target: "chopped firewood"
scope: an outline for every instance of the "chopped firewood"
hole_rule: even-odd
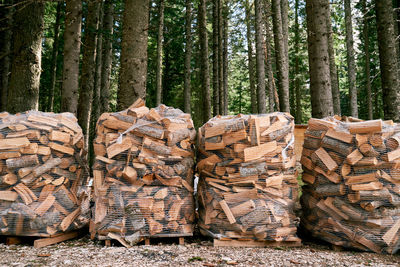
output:
[[[194,187],[193,177],[194,155],[193,146],[196,132],[192,122],[190,116],[177,109],[161,105],[156,108],[148,109],[144,104],[144,100],[139,100],[126,110],[117,113],[103,114],[98,121],[96,137],[94,141],[94,150],[96,157],[93,169],[94,179],[94,197],[95,203],[93,221],[90,231],[93,236],[102,239],[115,239],[124,245],[132,245],[145,237],[170,236],[185,236],[193,234],[194,210],[193,195]],[[218,160],[210,158],[210,162]],[[203,164],[210,164],[206,160]]]
[[[14,115],[6,113],[0,120],[0,231],[1,235],[34,236],[48,237],[83,228],[89,221],[90,208],[88,190],[86,189],[88,174],[88,169],[85,157],[86,153],[83,149],[83,135],[75,117],[70,113],[58,114],[30,111]]]
[[[293,119],[288,113],[272,113],[259,115],[246,115],[215,117],[202,126],[199,130],[199,151],[197,169],[200,175],[198,187],[199,211],[199,225],[202,233],[220,239],[229,238],[277,241],[285,241],[295,237],[297,220],[292,207],[298,196],[295,164],[294,143],[294,126]],[[326,153],[320,155],[330,170],[335,170],[337,166],[331,157]],[[313,170],[313,165],[308,167]]]
[[[329,117],[318,121],[323,126],[317,127],[314,119],[310,120],[304,142],[308,144],[312,142],[315,146],[310,146],[303,150],[302,163],[304,171],[302,179],[305,184],[301,200],[303,211],[301,222],[302,226],[314,236],[336,245],[368,251],[391,253],[396,253],[400,246],[399,232],[400,228],[400,195],[398,170],[399,166],[397,162],[400,155],[399,140],[399,128],[397,124],[384,122],[380,120],[366,121],[350,118]],[[320,154],[322,148],[332,159],[327,158],[325,153]],[[319,132],[313,135],[317,128]]]

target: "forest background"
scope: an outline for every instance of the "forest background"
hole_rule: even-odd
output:
[[[191,114],[196,126],[200,126],[212,116],[229,114],[286,111],[293,115],[297,124],[306,123],[311,116],[319,118],[333,114],[354,116],[363,119],[392,119],[399,122],[400,60],[400,0],[208,0],[178,0],[174,1],[156,0],[74,0],[64,1],[2,0],[0,7],[0,110],[12,113],[33,109],[44,111],[62,112],[67,111],[74,113],[87,136],[93,138],[96,121],[101,113],[119,111],[126,108],[139,97],[145,98],[148,107],[154,107],[161,103],[181,109]]]

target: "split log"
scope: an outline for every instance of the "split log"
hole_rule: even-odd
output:
[[[210,120],[199,129],[199,151],[197,169],[200,175],[198,188],[199,204],[199,224],[202,233],[206,233],[215,238],[240,238],[276,241],[296,239],[296,217],[291,207],[298,197],[295,163],[294,144],[292,140],[294,127],[293,119],[288,113],[273,113],[258,115],[244,115],[216,117]],[[326,152],[318,154],[330,170],[335,170],[335,163]],[[316,137],[314,142],[310,142],[309,148],[320,146],[321,140]],[[307,161],[309,157],[303,157],[303,161]],[[311,171],[314,166],[308,166]]]
[[[83,135],[75,117],[69,113],[58,114],[30,111],[14,115],[6,113],[0,119],[0,166],[2,166],[2,172],[0,176],[0,223],[0,234],[5,235],[36,236],[51,236],[82,228],[89,222],[89,199],[86,187],[88,175],[88,169],[85,158],[86,153],[83,149]]]
[[[190,116],[177,109],[161,105],[156,108],[148,109],[144,104],[144,100],[138,100],[126,110],[120,112],[102,114],[97,124],[97,131],[94,144],[96,159],[94,166],[94,195],[95,205],[92,226],[90,230],[92,235],[100,239],[115,239],[124,244],[132,245],[146,237],[169,236],[187,236],[193,234],[194,211],[193,188],[193,176],[194,156],[193,145],[196,133]]]
[[[380,120],[370,121],[362,121],[349,118],[330,117],[322,120],[311,119],[306,133],[318,131],[318,135],[305,135],[304,144],[313,144],[303,150],[301,162],[305,171],[302,176],[305,185],[301,199],[301,203],[303,207],[302,226],[314,236],[336,245],[368,251],[391,253],[395,253],[400,246],[399,232],[400,228],[400,195],[397,162],[400,157],[399,138],[400,134],[398,125],[393,123],[387,123]],[[391,213],[383,212],[390,209]],[[322,138],[321,142],[314,141]]]

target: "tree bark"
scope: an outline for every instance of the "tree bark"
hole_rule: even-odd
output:
[[[8,96],[8,105],[7,110],[11,113],[15,113],[30,110],[38,110],[39,91],[41,68],[42,35],[44,27],[44,2],[32,2],[18,1],[20,4],[14,15],[13,28],[13,59],[10,78]]]
[[[256,45],[256,62],[257,84],[257,93],[258,113],[266,113],[266,107],[265,86],[265,65],[264,60],[263,37],[263,33],[262,10],[262,0],[255,0],[255,11]]]
[[[265,0],[265,39],[264,44],[265,64],[265,69],[267,73],[268,81],[269,103],[269,112],[273,112],[274,110],[279,111],[280,109],[279,99],[275,82],[275,79],[273,73],[271,46],[271,42],[273,38],[270,25],[271,13],[271,5],[270,0]]]
[[[218,74],[219,75],[218,80],[219,86],[218,84],[219,92],[219,114],[224,115],[225,105],[224,100],[225,92],[224,94],[223,73],[223,24],[222,11],[223,5],[222,0],[218,0],[218,65],[219,63],[218,68],[219,69]]]
[[[274,38],[276,59],[278,87],[279,100],[280,106],[280,110],[286,112],[290,112],[289,93],[289,79],[288,56],[288,27],[287,23],[288,9],[288,4],[286,0],[272,0],[272,11]]]
[[[228,17],[229,9],[228,4],[225,0],[225,2],[223,10],[223,59],[223,82],[224,102],[224,107],[223,114],[226,115],[228,114],[228,40],[228,23],[229,25]]]
[[[95,0],[90,0],[88,3],[88,10],[85,27],[84,46],[82,61],[81,86],[79,91],[78,112],[78,121],[85,136],[85,144],[88,145],[89,127],[92,110],[93,95],[96,64],[97,30],[99,15],[99,2]]]
[[[250,90],[251,102],[252,114],[256,114],[258,109],[257,106],[257,96],[255,84],[254,69],[253,49],[252,44],[253,36],[252,38],[251,27],[251,12],[249,2],[249,0],[246,0],[245,5],[246,19],[245,17],[246,25],[246,30],[247,48],[248,62],[249,80]]]
[[[351,116],[357,118],[358,116],[357,90],[356,83],[356,71],[354,53],[353,29],[352,23],[351,4],[351,0],[344,0],[345,19],[346,35],[346,45],[347,51],[346,49],[347,60],[349,89],[350,103],[350,108]]]
[[[159,22],[158,27],[157,48],[157,57],[156,78],[156,106],[160,105],[161,104],[162,94],[162,72],[163,50],[163,42],[164,20],[164,0],[159,0],[159,9],[158,14]]]
[[[333,115],[333,107],[331,89],[328,46],[327,19],[325,18],[329,17],[329,0],[307,0],[306,3],[307,25],[308,47],[310,79],[311,102],[312,106],[312,117],[321,118],[328,116]]]
[[[394,16],[395,24],[394,22],[396,38],[397,46],[397,52],[399,63],[400,65],[400,0],[395,0],[395,9]],[[400,69],[400,66],[399,67]]]
[[[58,54],[59,38],[60,20],[61,16],[61,9],[63,4],[62,2],[58,2],[56,12],[56,18],[54,26],[54,37],[52,50],[52,54],[50,70],[50,94],[48,98],[48,102],[47,107],[48,107],[48,111],[53,112],[54,104],[54,95],[56,78],[57,70],[57,58]]]
[[[100,113],[109,112],[109,103],[111,80],[111,76],[113,53],[113,47],[112,47],[114,16],[114,5],[112,0],[106,0],[104,3],[103,33],[103,39],[102,64],[101,77],[100,106]]]
[[[13,11],[10,5],[12,1],[4,1],[4,6],[0,7],[0,17],[2,18],[0,21],[0,28],[2,29],[0,32],[0,85],[0,95],[1,99],[0,104],[0,111],[6,111],[7,109],[8,86],[9,82],[10,70],[11,55],[12,23],[12,16]]]
[[[335,52],[333,42],[333,32],[331,22],[331,13],[329,9],[329,16],[327,16],[327,22],[328,42],[329,64],[330,71],[331,91],[333,103],[334,114],[339,115],[341,115],[340,96],[339,83],[338,78],[338,74],[336,65],[335,60]]]
[[[368,115],[368,120],[372,120],[373,118],[372,96],[371,86],[370,75],[370,63],[369,42],[369,27],[368,14],[366,6],[366,0],[363,0],[362,2],[363,24],[363,28],[362,33],[364,40],[364,49],[365,61],[364,65],[365,77],[365,87],[367,95],[367,100],[366,98],[367,103]]]
[[[203,122],[207,122],[211,117],[211,110],[210,87],[209,69],[208,54],[208,36],[207,32],[206,11],[206,0],[200,0],[198,8],[199,33],[200,45],[200,52],[201,62],[200,71],[201,87],[203,94]]]
[[[125,5],[123,17],[122,43],[121,56],[120,83],[118,93],[118,109],[122,110],[130,106],[133,102],[139,98],[145,98],[146,94],[147,64],[147,50],[148,30],[149,8],[149,0],[140,1],[138,0],[125,0]]]
[[[98,16],[99,16],[97,29],[96,46],[95,72],[94,79],[93,102],[92,114],[91,119],[93,127],[91,129],[95,130],[96,122],[100,115],[100,104],[101,84],[102,58],[103,36],[103,18],[104,14],[103,12],[104,4],[102,0],[100,0],[99,7]]]
[[[384,109],[384,119],[391,119],[395,121],[399,121],[399,104],[398,93],[400,89],[399,84],[399,72],[398,61],[396,53],[396,45],[394,29],[394,24],[392,6],[392,0],[381,0],[376,2],[375,6],[376,12],[377,29],[378,37],[378,41],[380,64],[383,97]]]
[[[299,0],[295,0],[295,16],[294,35],[294,39],[295,59],[294,74],[295,100],[296,106],[295,119],[295,123],[297,124],[301,124],[302,122],[302,115],[301,96],[302,98],[301,92],[299,74],[299,47],[300,43],[299,28],[299,23],[298,18],[299,14]]]
[[[213,71],[212,69],[213,74],[212,78],[213,88],[213,115],[215,116],[219,114],[220,99],[219,92],[219,61],[218,63],[219,58],[218,51],[219,53],[218,46],[219,35],[218,32],[219,29],[218,24],[218,4],[219,0],[213,0],[212,19],[212,30],[213,28],[212,35],[212,65]]]
[[[184,78],[184,111],[189,114],[191,114],[191,68],[192,46],[192,34],[191,30],[192,18],[192,4],[190,0],[186,0],[186,5],[185,28],[185,39],[186,43],[185,50],[185,64],[184,69],[185,67]]]
[[[63,74],[63,79],[61,97],[61,112],[71,112],[77,115],[78,99],[79,73],[79,62],[81,39],[82,11],[82,0],[70,0],[66,2],[66,10],[64,38]]]

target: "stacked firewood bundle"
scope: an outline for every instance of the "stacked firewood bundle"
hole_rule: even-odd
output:
[[[303,208],[302,225],[315,236],[338,246],[353,248],[368,251],[394,253],[399,249],[400,241],[400,126],[390,121],[384,122],[380,120],[366,121],[350,118],[337,117],[322,119],[310,119],[306,133],[301,161],[304,172],[302,178],[305,184],[301,201]]]
[[[199,214],[200,219],[199,224],[201,232],[216,239],[249,239],[267,241],[298,241],[296,234],[297,219],[293,211],[294,205],[298,197],[297,172],[295,168],[296,159],[294,153],[294,128],[293,117],[286,113],[274,113],[258,115],[245,115],[214,117],[198,130],[199,156],[197,168],[200,175],[198,190]]]
[[[86,153],[84,149],[83,135],[75,117],[70,113],[57,114],[31,111],[14,115],[6,113],[0,113],[0,235],[32,236],[50,236],[81,228],[89,222],[89,200],[85,190],[88,168],[86,162]]]
[[[193,234],[194,209],[193,190],[194,141],[196,133],[190,115],[179,110],[163,105],[150,109],[145,106],[143,100],[139,99],[129,108],[120,112],[102,114],[98,121],[97,128],[97,134],[94,144],[96,159],[94,167],[94,189],[95,199],[94,216],[91,226],[92,236],[96,236],[100,239],[115,239],[127,246],[133,245],[146,237],[188,236]]]

